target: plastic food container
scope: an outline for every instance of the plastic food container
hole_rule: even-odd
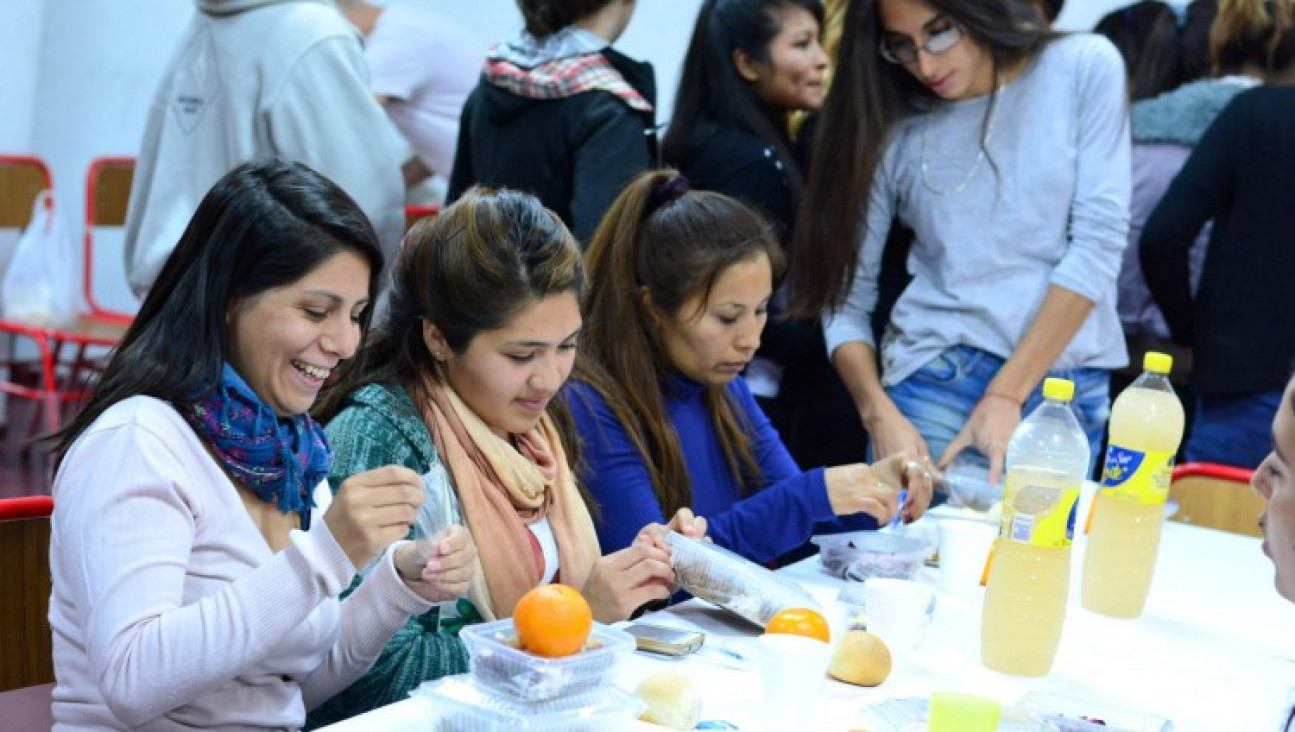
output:
[[[600,732],[637,718],[647,706],[634,695],[613,686],[608,686],[551,700],[528,702],[508,697],[480,684],[479,679],[466,675],[457,675],[426,683],[411,692],[411,696],[424,699],[432,712],[430,732],[510,732],[517,730],[552,732]]]
[[[912,580],[930,552],[930,546],[920,538],[887,532],[870,531],[835,535],[816,536],[812,540],[820,549],[819,558],[820,564],[825,571],[835,576],[851,580],[864,581],[874,577]]]
[[[595,622],[586,649],[570,656],[555,658],[540,657],[516,647],[516,633],[511,618],[487,623],[467,626],[460,632],[469,654],[472,677],[481,685],[524,702],[536,702],[579,693],[597,686],[622,658],[633,652],[635,645],[634,637],[622,630]]]
[[[671,532],[666,537],[670,547],[676,578],[681,588],[698,597],[725,609],[763,628],[780,611],[788,608],[801,607],[819,610],[818,602],[797,584],[728,550],[710,543]]]

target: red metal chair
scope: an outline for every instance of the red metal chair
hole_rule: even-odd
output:
[[[1180,522],[1252,536],[1262,536],[1256,522],[1265,507],[1265,501],[1252,489],[1250,484],[1254,471],[1235,467],[1209,463],[1184,463],[1174,469],[1169,494],[1170,499],[1179,503],[1179,510],[1170,518]]]
[[[6,588],[0,595],[0,671],[0,728],[19,730],[49,729],[52,725],[51,696],[54,685],[51,630],[47,618],[51,584],[49,564],[50,517],[55,503],[47,496],[0,499],[0,557],[5,558]]]
[[[84,265],[84,281],[83,290],[90,317],[98,322],[128,326],[133,319],[131,314],[104,308],[99,303],[95,295],[95,253],[94,240],[98,227],[121,227],[125,225],[136,161],[134,157],[109,156],[92,160],[88,171],[85,198]]]
[[[74,326],[58,329],[36,327],[14,321],[0,320],[0,333],[10,334],[11,354],[0,382],[0,393],[37,403],[35,409],[24,410],[11,400],[8,405],[6,442],[11,449],[20,445],[25,449],[27,439],[60,429],[65,415],[75,411],[88,396],[90,384],[99,372],[102,355],[119,340],[129,322],[109,313],[97,313],[86,308]],[[53,190],[52,176],[46,164],[36,157],[24,155],[0,155],[0,228],[22,228],[28,225],[32,206],[41,190]],[[23,360],[14,356],[23,343],[35,344],[36,358]],[[66,266],[75,267],[77,262],[68,262]]]

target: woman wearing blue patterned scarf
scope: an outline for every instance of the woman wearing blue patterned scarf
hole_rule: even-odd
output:
[[[298,162],[268,161],[241,165],[209,191],[104,371],[85,409],[58,436],[51,553],[56,729],[300,728],[307,712],[364,673],[389,638],[410,616],[465,593],[477,555],[469,535],[460,529],[445,537],[424,564],[404,539],[424,498],[419,476],[405,468],[387,467],[354,476],[312,523],[313,496],[332,462],[328,439],[307,412],[331,374],[355,367],[383,263],[375,232],[354,201],[328,180]],[[368,568],[368,581],[343,601],[338,599],[359,570]]]

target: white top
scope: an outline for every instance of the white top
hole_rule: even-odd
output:
[[[53,585],[49,616],[53,632],[55,730],[144,730],[294,728],[303,725],[306,711],[345,688],[369,667],[394,632],[413,614],[424,613],[431,605],[408,589],[395,572],[390,548],[367,580],[343,603],[336,599],[349,585],[356,571],[321,519],[307,531],[291,531],[291,546],[275,555],[249,517],[239,493],[182,417],[164,401],[136,396],[111,407],[81,435],[66,456],[55,479],[50,557]]]
[[[869,320],[877,299],[877,279],[887,234],[895,216],[913,228],[916,237],[906,265],[914,278],[897,302],[891,317],[892,333],[880,348],[884,384],[896,385],[946,348],[963,343],[1008,359],[1034,318],[1051,284],[1066,288],[1096,303],[1096,307],[1052,367],[1061,369],[1084,367],[1117,368],[1128,362],[1116,305],[1116,280],[1127,235],[1131,184],[1130,140],[1123,60],[1104,37],[1075,32],[1050,43],[1019,77],[999,90],[986,159],[977,164],[977,153],[990,111],[990,96],[938,104],[931,113],[914,116],[897,125],[874,179],[860,259],[846,303],[823,319],[829,353],[847,341],[861,341],[875,346]]]
[[[456,22],[420,7],[408,5],[389,5],[383,9],[366,41],[365,54],[369,66],[373,94],[391,99],[385,110],[423,162],[435,173],[447,177],[452,170],[462,109],[468,95],[476,85],[489,46]]]
[[[334,182],[353,198],[374,225],[389,263],[394,260],[404,228],[404,189],[400,171],[399,142],[384,113],[373,99],[359,36],[330,0],[242,0],[222,3],[206,0],[192,19],[154,95],[138,158],[123,240],[126,272],[133,292],[141,297],[149,290],[201,201],[218,179],[239,163],[269,156],[301,161]]]

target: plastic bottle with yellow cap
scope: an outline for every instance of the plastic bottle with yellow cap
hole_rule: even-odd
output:
[[[1061,637],[1070,580],[1070,548],[1073,537],[1076,502],[1089,465],[1090,449],[1086,435],[1070,407],[1075,387],[1069,380],[1048,378],[1043,385],[1043,402],[1014,430],[1006,453],[1006,476],[1001,529],[995,544],[982,614],[981,661],[990,669],[1021,676],[1044,676],[1050,671]]]
[[[1120,394],[1113,404],[1109,427],[1110,436],[1100,491],[1095,498],[1083,572],[1081,596],[1085,608],[1109,616],[1131,618],[1141,615],[1152,581],[1163,521],[1163,511],[1171,478],[1173,462],[1184,432],[1184,409],[1169,380],[1173,359],[1164,353],[1148,352],[1144,359],[1144,373]]]

